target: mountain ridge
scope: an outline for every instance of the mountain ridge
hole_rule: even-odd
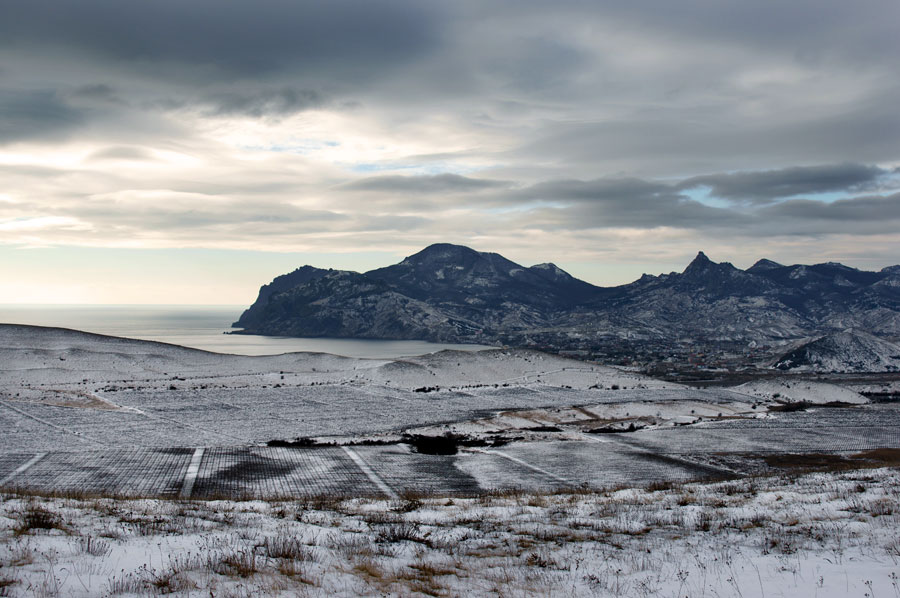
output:
[[[887,338],[900,336],[900,267],[887,267],[878,272],[863,271],[836,263],[783,265],[763,258],[744,271],[727,262],[714,262],[701,251],[682,272],[643,276],[634,282],[613,287],[599,287],[576,278],[549,262],[525,268],[496,253],[480,252],[464,246],[442,243],[429,246],[393,265],[361,273],[304,266],[261,287],[258,298],[234,324],[248,334],[430,340],[444,342],[468,342],[563,349],[587,348],[619,338],[663,342],[679,337],[736,342],[768,343],[813,337],[855,327]]]

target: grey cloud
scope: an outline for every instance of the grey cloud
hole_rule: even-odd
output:
[[[122,104],[123,100],[119,97],[114,88],[106,84],[98,83],[93,84],[82,85],[73,90],[70,95],[73,97],[117,104]]]
[[[74,217],[92,223],[98,231],[126,228],[133,230],[151,231],[194,230],[200,235],[227,227],[254,226],[261,230],[292,228],[298,232],[313,232],[321,229],[331,223],[346,222],[350,220],[348,216],[330,211],[299,208],[278,202],[260,201],[249,203],[233,200],[224,202],[216,201],[212,197],[200,198],[187,204],[181,196],[174,195],[172,200],[155,202],[123,201],[103,198],[84,200],[76,204],[59,205],[53,210],[55,214]]]
[[[776,170],[743,172],[694,177],[680,183],[678,187],[684,190],[702,186],[710,187],[712,196],[733,200],[766,203],[777,199],[800,195],[839,191],[850,192],[866,189],[874,185],[890,171],[875,166],[844,163],[846,164],[804,167],[795,167]]]
[[[687,3],[674,3],[662,0],[637,3],[617,2],[592,5],[608,18],[619,20],[622,27],[636,26],[667,35],[678,34],[682,36],[712,40],[721,45],[743,44],[764,51],[778,50],[789,53],[794,60],[815,64],[835,58],[870,65],[874,62],[887,61],[900,49],[900,42],[896,33],[896,24],[900,19],[900,5],[890,0],[862,0],[852,3],[811,0],[797,0],[787,3],[776,0],[762,0],[748,3],[711,0],[692,0]]]
[[[897,222],[900,218],[900,192],[887,196],[871,196],[827,202],[804,199],[794,199],[746,210],[734,208],[710,206],[681,195],[677,190],[687,184],[667,184],[633,178],[610,178],[591,181],[547,181],[522,190],[516,197],[520,200],[539,200],[560,203],[555,207],[540,206],[516,216],[517,226],[542,228],[548,230],[631,227],[644,229],[662,227],[672,227],[718,235],[750,235],[764,237],[800,234],[864,234],[876,232],[889,233],[897,230]]]
[[[509,186],[510,182],[471,178],[454,174],[441,174],[439,175],[429,175],[407,176],[396,175],[369,177],[342,185],[342,189],[353,191],[369,191],[383,193],[415,193],[419,194],[452,193],[468,193],[500,188]]]
[[[365,232],[382,231],[398,231],[405,232],[419,229],[432,222],[432,220],[423,216],[399,216],[392,215],[388,216],[379,216],[359,218],[356,223],[357,228],[353,229]]]
[[[326,101],[325,97],[318,91],[307,89],[300,89],[284,88],[279,90],[244,93],[240,92],[223,92],[212,95],[206,100],[212,105],[211,113],[215,115],[234,115],[238,114],[252,117],[281,116],[288,115],[305,110],[322,107]]]
[[[677,194],[672,187],[664,184],[632,177],[617,178],[611,177],[591,181],[573,180],[557,180],[538,183],[521,191],[517,196],[521,198],[549,201],[571,200],[586,201],[655,201],[661,198],[677,199]]]
[[[864,233],[896,230],[896,175],[874,165],[900,164],[900,87],[893,76],[900,57],[900,2],[888,0],[723,3],[718,0],[650,0],[643,3],[516,0],[476,2],[262,0],[258,3],[212,0],[124,3],[119,0],[6,2],[0,22],[0,142],[73,138],[92,155],[71,172],[28,166],[0,167],[15,197],[32,201],[35,215],[72,214],[110,231],[120,224],[132,231],[200,239],[257,237],[259,243],[319,232],[428,231],[508,231],[526,227],[582,233],[589,228],[680,228],[686,237]],[[197,122],[208,116],[241,116],[271,121],[309,109],[341,112],[306,129],[278,130],[279,139],[252,149],[232,141],[230,124]],[[472,173],[411,176],[365,176],[347,174],[355,165],[318,149],[342,135],[363,137],[361,159],[394,173],[410,171]],[[147,159],[151,148],[192,157],[146,175],[132,168],[111,168],[102,161]],[[100,203],[89,197],[169,188],[183,194],[173,206],[157,199]],[[827,203],[790,198],[829,191],[888,195]],[[687,192],[701,185],[735,204],[722,208],[693,200]],[[306,154],[266,151],[296,139]],[[266,122],[246,130],[266,135]],[[421,155],[397,156],[404,147]]]
[[[871,98],[866,102],[840,113],[813,118],[803,113],[801,106],[793,106],[795,113],[767,114],[753,118],[738,118],[735,105],[724,102],[713,107],[667,108],[605,122],[552,123],[540,128],[534,137],[522,137],[522,144],[504,157],[509,161],[554,164],[560,169],[577,172],[596,171],[598,163],[608,172],[622,170],[657,176],[681,176],[696,171],[760,170],[787,163],[842,163],[850,160],[874,163],[900,160],[900,113],[894,107],[900,104],[900,87]]]
[[[35,180],[40,179],[44,180],[62,177],[70,173],[68,170],[59,168],[44,166],[26,164],[22,165],[18,164],[14,165],[0,164],[0,173],[6,177],[20,177],[24,180],[29,179]]]
[[[155,159],[152,153],[140,147],[126,146],[112,146],[92,153],[86,160],[91,161],[120,160],[131,161],[147,161]]]
[[[288,68],[302,72],[310,67],[359,76],[375,76],[370,66],[377,64],[385,68],[421,55],[432,47],[438,12],[434,5],[414,1],[392,0],[377,3],[351,0],[337,0],[326,2],[295,0],[261,0],[257,2],[198,0],[188,2],[165,0],[135,4],[109,0],[86,0],[75,3],[46,0],[8,3],[0,23],[0,45],[62,46],[90,56],[142,65],[181,63],[215,67],[225,73],[254,77],[276,70]]]
[[[28,139],[59,139],[64,138],[85,121],[84,113],[69,106],[53,91],[32,91],[28,92],[8,91],[0,89],[0,143],[6,143]]]
[[[574,180],[560,180],[543,182],[522,190],[513,196],[518,202],[541,201],[561,204],[553,208],[542,207],[528,212],[523,218],[533,218],[554,229],[614,228],[621,227],[653,228],[663,226],[696,229],[712,226],[737,225],[745,218],[735,211],[705,205],[680,194],[672,185],[630,177],[632,178],[607,178],[588,181]]]
[[[792,200],[768,207],[760,211],[760,216],[768,221],[777,222],[784,218],[815,223],[820,227],[825,222],[830,231],[838,231],[843,227],[862,222],[871,222],[883,224],[897,231],[897,221],[900,221],[900,192],[887,196],[875,196],[840,200],[828,203],[808,200]]]

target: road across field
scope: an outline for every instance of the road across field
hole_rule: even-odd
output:
[[[410,493],[471,494],[487,490],[518,488],[529,490],[635,485],[757,473],[766,467],[763,459],[766,455],[823,453],[842,456],[880,448],[900,449],[900,409],[893,405],[854,410],[818,410],[780,415],[778,419],[738,420],[620,434],[585,435],[582,441],[519,442],[496,448],[463,449],[456,455],[420,454],[405,444],[289,448],[259,447],[153,448],[116,449],[96,448],[80,451],[0,453],[0,486],[38,491],[204,498],[229,497],[300,497],[376,495],[395,497]]]

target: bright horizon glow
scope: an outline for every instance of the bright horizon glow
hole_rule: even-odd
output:
[[[400,262],[406,255],[372,254],[265,254],[261,256],[254,252],[206,250],[120,250],[110,257],[103,249],[90,248],[64,249],[54,248],[19,250],[31,258],[27,268],[15,263],[17,252],[0,247],[0,305],[141,305],[248,306],[255,300],[260,286],[303,265],[363,272]],[[577,278],[598,286],[616,286],[633,282],[644,273],[655,275],[682,271],[695,256],[695,251],[680,261],[638,262],[599,265],[591,262],[558,260],[550,256],[542,260],[519,260],[509,255],[504,256],[526,267],[550,261]],[[729,261],[744,270],[763,257],[788,265],[840,260],[824,259],[806,262],[766,255],[731,261],[716,250],[704,249],[705,253],[715,262]],[[84,272],[78,269],[68,270],[67,264],[91,261],[89,281],[83,280]],[[859,261],[847,265],[873,270],[881,269]],[[34,256],[36,252],[52,253],[49,257]]]

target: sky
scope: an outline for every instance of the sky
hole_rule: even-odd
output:
[[[761,257],[789,264],[835,261],[870,270],[900,263],[900,4],[895,0],[757,0],[648,0],[643,2],[412,0],[156,0],[152,2],[33,0],[0,3],[0,303],[145,303],[250,304],[261,284],[304,264],[362,271],[394,263],[434,242],[450,242],[499,253],[525,266],[549,261],[596,285],[622,284],[649,274],[682,270],[698,251],[745,269]]]

